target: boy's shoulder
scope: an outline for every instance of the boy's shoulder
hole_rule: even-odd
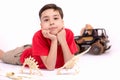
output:
[[[42,31],[40,30],[39,30],[35,32],[34,35],[34,36],[38,36],[42,35]]]
[[[65,28],[66,34],[66,36],[74,36],[74,34],[71,29]]]
[[[68,28],[65,28],[66,31],[68,31],[72,32],[72,30]]]
[[[71,29],[67,28],[65,28],[66,33],[73,33]]]

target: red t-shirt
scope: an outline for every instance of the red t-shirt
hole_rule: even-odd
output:
[[[46,68],[41,59],[40,56],[47,56],[48,55],[51,43],[50,39],[43,37],[41,30],[38,31],[34,34],[32,44],[32,48],[29,48],[25,50],[22,54],[20,58],[20,62],[23,63],[25,59],[26,58],[30,56],[34,57],[37,62],[38,62],[39,68]],[[66,40],[70,49],[71,53],[73,54],[77,52],[78,50],[76,46],[76,44],[74,40],[74,36],[73,32],[69,29],[65,29],[66,33]],[[57,54],[57,59],[55,68],[58,68],[63,66],[64,65],[64,61],[62,49],[60,45],[58,45]]]

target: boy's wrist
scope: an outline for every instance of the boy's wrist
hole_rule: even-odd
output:
[[[58,42],[62,45],[63,43],[63,45],[67,43],[66,40],[62,40]]]

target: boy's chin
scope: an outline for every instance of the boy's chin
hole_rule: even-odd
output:
[[[57,33],[50,33],[53,35],[57,35]]]
[[[58,32],[51,32],[52,35],[57,35]]]

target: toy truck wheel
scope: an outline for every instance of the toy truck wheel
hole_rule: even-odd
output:
[[[92,43],[91,48],[89,52],[90,54],[99,55],[103,53],[104,49],[104,47],[102,46],[103,45],[98,42],[97,42],[93,44]]]

